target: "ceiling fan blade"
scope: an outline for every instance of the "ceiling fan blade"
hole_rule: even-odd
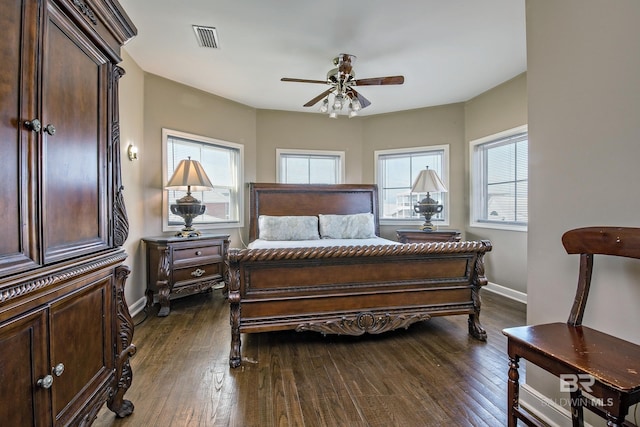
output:
[[[286,82],[293,82],[312,83],[327,84],[327,80],[311,80],[307,79],[287,78],[281,78],[281,81]]]
[[[365,108],[370,105],[371,105],[371,102],[354,89],[350,87],[347,91],[347,93],[350,97],[355,98],[353,97],[357,98],[360,103],[361,107],[361,109]]]
[[[374,85],[399,85],[404,83],[404,76],[398,75],[400,76],[394,76],[380,77],[370,78],[355,80],[355,85],[359,86]]]
[[[304,107],[310,107],[314,105],[319,101],[331,93],[334,89],[335,88],[330,88],[325,91],[319,95],[309,101],[305,104],[304,103]]]

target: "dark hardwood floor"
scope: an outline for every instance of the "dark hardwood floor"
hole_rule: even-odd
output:
[[[409,329],[361,337],[325,336],[315,333],[277,332],[242,335],[243,366],[232,370],[228,364],[230,334],[228,304],[219,291],[172,300],[170,316],[163,318],[155,317],[155,310],[135,329],[134,342],[139,350],[132,361],[133,383],[125,397],[135,404],[134,414],[121,420],[104,407],[93,426],[341,426],[413,426],[506,426],[506,387],[507,371],[506,340],[501,332],[502,328],[525,324],[525,305],[484,291],[481,320],[488,333],[488,342],[475,341],[467,332],[467,316],[442,317],[412,325]]]

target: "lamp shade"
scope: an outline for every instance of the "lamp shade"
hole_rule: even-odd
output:
[[[189,159],[185,160],[181,160],[165,188],[169,190],[175,190],[187,188],[187,191],[201,191],[212,190],[213,186],[199,161]]]
[[[422,170],[414,182],[411,191],[414,193],[443,192],[447,192],[448,191],[446,187],[439,177],[435,170],[430,169],[426,169]]]

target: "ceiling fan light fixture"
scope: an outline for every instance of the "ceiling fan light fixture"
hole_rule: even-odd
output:
[[[333,105],[333,110],[341,110],[343,107],[344,103],[344,99],[342,95],[340,94],[339,94],[335,96],[335,97]]]
[[[328,97],[323,100],[319,110],[322,113],[327,113],[329,108],[328,102],[329,103]]]
[[[371,105],[371,102],[359,93],[352,87],[357,86],[399,85],[404,83],[404,76],[400,75],[359,79],[354,78],[356,74],[353,69],[352,62],[356,57],[353,55],[342,53],[333,59],[333,64],[338,67],[332,69],[327,73],[326,80],[316,80],[282,77],[281,81],[323,84],[328,84],[330,87],[323,92],[304,104],[304,107],[312,107],[322,100],[319,110],[322,114],[330,111],[329,118],[337,118],[339,112],[347,105],[349,118],[357,116],[359,111]]]
[[[352,110],[356,112],[361,110],[362,107],[360,101],[357,99],[359,98],[354,97],[351,102],[351,104],[350,106]]]

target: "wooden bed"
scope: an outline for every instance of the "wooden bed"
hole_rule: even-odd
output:
[[[486,340],[486,333],[480,322],[480,290],[487,282],[484,273],[483,255],[492,249],[489,241],[463,241],[413,244],[392,244],[369,246],[343,246],[272,249],[230,249],[228,255],[231,338],[230,366],[235,368],[241,365],[241,334],[290,329],[298,331],[315,331],[325,334],[360,335],[366,333],[376,334],[400,328],[437,316],[468,314],[469,334],[480,340]],[[379,237],[378,197],[376,185],[305,185],[252,183],[250,187],[250,242],[260,236],[259,215],[282,216],[373,213],[376,233]]]

